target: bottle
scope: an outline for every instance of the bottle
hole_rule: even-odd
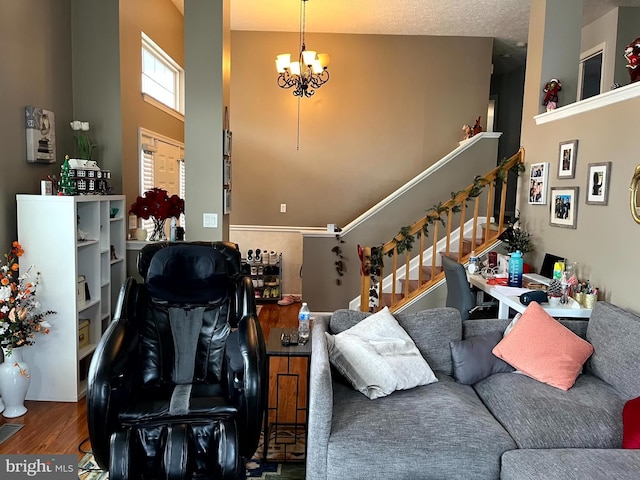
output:
[[[554,264],[553,274],[553,278],[558,280],[562,280],[562,275],[564,271],[565,267],[565,263],[562,261],[556,261]]]
[[[310,333],[310,311],[308,306],[306,302],[303,302],[299,311],[298,317],[299,321],[298,330],[299,343],[305,343],[308,341]]]
[[[170,226],[170,241],[175,243],[176,239],[176,231],[177,225],[176,218],[172,216]]]
[[[478,272],[478,259],[476,256],[475,251],[472,251],[470,255],[468,267],[468,271],[470,274],[474,274]]]
[[[518,250],[511,254],[509,263],[508,286],[517,287],[522,287],[522,282],[523,264],[522,253]]]

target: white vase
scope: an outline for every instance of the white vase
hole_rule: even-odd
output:
[[[7,350],[3,347],[4,361],[0,366],[0,393],[5,407],[2,413],[5,418],[13,418],[21,416],[27,412],[27,408],[24,405],[24,401],[30,382],[30,369],[27,363],[23,360],[22,353],[24,347],[12,348],[10,355]]]

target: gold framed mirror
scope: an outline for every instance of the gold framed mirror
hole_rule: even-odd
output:
[[[630,208],[632,216],[635,221],[640,224],[640,165],[636,166],[634,174],[631,181],[630,188]]]

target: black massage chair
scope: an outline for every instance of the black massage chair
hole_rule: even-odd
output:
[[[88,373],[87,400],[88,427],[94,457],[101,468],[109,471],[109,480],[158,479],[245,479],[245,460],[257,450],[265,405],[266,382],[265,373],[265,342],[256,311],[254,292],[250,278],[241,275],[241,255],[236,245],[228,242],[151,243],[142,249],[138,258],[138,270],[144,281],[142,285],[130,277],[121,289],[114,317],[94,353]]]

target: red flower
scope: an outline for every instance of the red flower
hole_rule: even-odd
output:
[[[184,200],[177,195],[169,196],[166,190],[158,188],[154,188],[146,192],[142,196],[138,196],[135,202],[130,207],[129,213],[144,219],[148,219],[151,217],[162,220],[173,217],[177,217],[184,212]]]

